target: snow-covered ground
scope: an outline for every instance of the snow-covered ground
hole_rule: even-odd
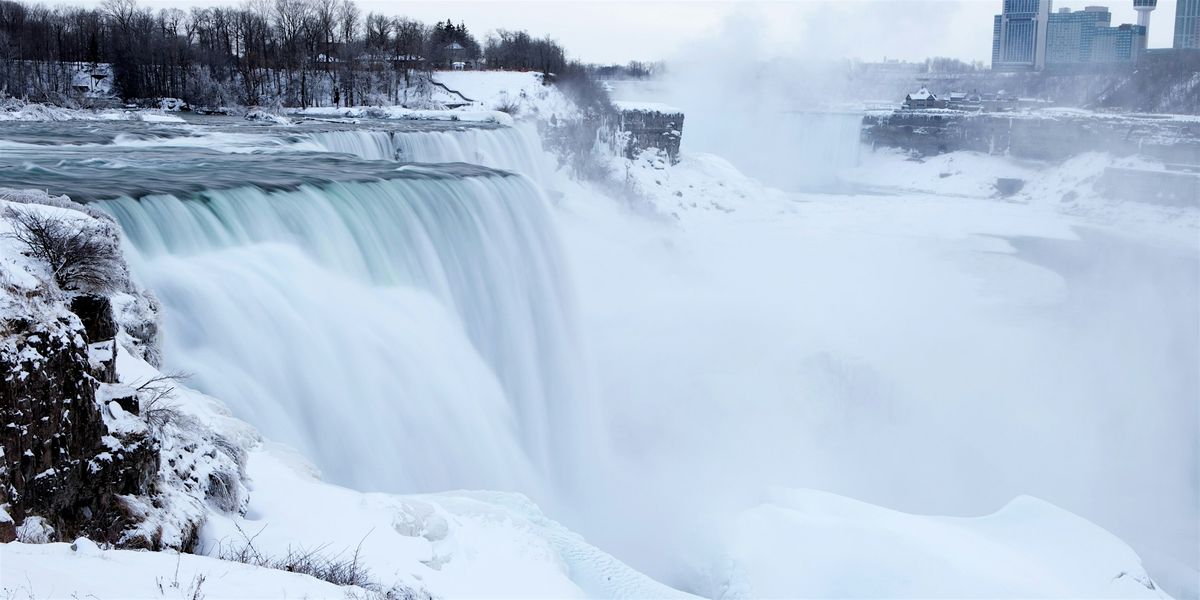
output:
[[[95,598],[103,600],[163,598],[189,600],[201,598],[256,599],[279,598],[356,598],[366,600],[373,598],[370,592],[361,588],[337,586],[306,575],[226,561],[200,555],[170,552],[146,552],[127,550],[103,550],[82,537],[77,543],[27,544],[17,542],[0,545],[0,597],[10,600],[73,598]]]
[[[575,117],[579,112],[572,102],[556,87],[543,84],[541,73],[531,72],[484,71],[438,71],[433,74],[434,80],[476,102],[482,108],[492,110],[507,110],[517,117],[528,117],[548,121],[553,117],[559,119]],[[447,100],[459,99],[456,95]]]
[[[981,597],[1026,598],[1167,598],[1141,567],[1134,552],[1100,527],[1045,502],[1029,497],[1018,497],[993,514],[975,518],[932,517],[907,514],[817,491],[788,490],[772,492],[766,502],[738,516],[729,552],[729,574],[722,598],[958,598]]]
[[[1173,207],[1137,202],[1113,200],[1103,197],[1097,185],[1107,168],[1112,167],[1163,171],[1162,164],[1136,156],[1116,157],[1101,153],[1082,154],[1059,164],[1020,160],[971,152],[957,152],[922,158],[912,157],[899,150],[880,149],[873,152],[864,149],[857,166],[840,170],[838,174],[844,181],[886,194],[929,194],[944,197],[987,199],[1003,202],[1026,204],[1036,209],[1068,215],[1081,224],[1135,233],[1145,238],[1168,238],[1177,244],[1190,245],[1200,234],[1200,205]],[[996,187],[997,178],[1021,179],[1024,183],[1020,191],[1003,197]]]

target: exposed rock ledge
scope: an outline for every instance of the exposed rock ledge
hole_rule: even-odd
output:
[[[22,225],[9,217],[18,214],[36,214],[69,225],[69,231],[108,237],[100,242],[113,248],[119,247],[119,230],[107,215],[61,197],[51,197],[39,192],[0,189],[0,543],[16,540],[35,542],[69,541],[81,536],[122,547],[192,550],[205,514],[204,503],[209,500],[224,510],[239,510],[246,496],[240,480],[238,452],[168,408],[166,382],[120,380],[117,359],[158,364],[156,299],[133,284],[123,259],[109,265],[102,283],[65,290],[47,262],[14,235]],[[195,469],[196,462],[206,462],[207,468]]]

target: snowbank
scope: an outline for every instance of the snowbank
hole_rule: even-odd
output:
[[[672,166],[663,150],[650,149],[640,153],[635,159],[629,160],[616,156],[611,158],[611,171],[632,202],[649,204],[656,212],[684,221],[705,216],[737,212],[744,214],[766,214],[789,209],[794,203],[792,197],[745,175],[723,158],[712,154],[696,153],[682,153],[678,164]]]
[[[533,503],[519,494],[495,492],[457,492],[410,496],[367,494],[321,482],[303,459],[287,448],[268,444],[251,452],[247,471],[254,489],[245,518],[213,517],[202,533],[202,543],[216,552],[243,547],[249,536],[258,552],[280,556],[295,548],[326,548],[330,555],[346,556],[356,553],[377,579],[389,586],[395,584],[426,591],[443,598],[498,597],[540,597],[557,598],[602,597],[671,598],[685,596],[640,574],[543,515]]]
[[[119,110],[115,109],[103,110],[72,109],[33,103],[27,103],[17,100],[10,99],[0,102],[0,122],[13,121],[53,122],[82,120],[87,121],[140,121],[162,123],[184,123],[183,119],[160,110]]]
[[[730,550],[730,582],[723,598],[803,597],[878,598],[916,597],[1099,598],[1166,598],[1142,568],[1139,558],[1129,547],[1102,528],[1046,502],[1030,497],[1018,497],[993,514],[976,518],[937,517],[906,514],[827,493],[808,490],[774,491],[767,502],[740,515]]]
[[[225,598],[369,598],[367,591],[360,588],[344,588],[304,575],[189,554],[124,550],[101,550],[86,540],[76,543],[30,544],[16,543],[0,544],[0,575],[7,598],[68,598],[81,597],[137,599],[144,598],[207,598],[213,600]]]

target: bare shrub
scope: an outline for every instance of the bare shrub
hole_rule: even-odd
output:
[[[124,266],[114,225],[107,221],[71,219],[50,215],[38,210],[20,210],[11,207],[3,215],[13,228],[8,236],[26,246],[26,254],[47,264],[56,284],[64,291],[84,292],[102,295],[120,290],[125,280]]]
[[[262,567],[304,574],[340,586],[356,586],[362,590],[363,594],[347,591],[347,597],[366,600],[431,600],[432,596],[424,589],[419,590],[397,585],[386,587],[373,580],[370,571],[360,560],[361,549],[365,536],[352,553],[346,557],[345,552],[327,553],[327,544],[314,548],[290,548],[281,556],[270,556],[262,553],[254,545],[254,540],[263,530],[251,536],[238,527],[242,540],[240,544],[220,548],[217,558]]]
[[[350,556],[345,558],[344,553],[326,554],[327,545],[309,549],[303,548],[289,548],[286,553],[280,556],[271,556],[261,553],[254,545],[254,540],[261,531],[249,537],[239,526],[238,530],[244,540],[243,544],[221,549],[219,558],[226,560],[268,568],[304,574],[341,586],[355,585],[366,589],[379,588],[370,578],[370,572],[359,560],[362,541]]]
[[[153,431],[160,432],[168,423],[180,421],[182,414],[169,403],[176,397],[175,387],[177,383],[188,378],[190,374],[179,372],[157,376],[139,384],[135,388],[139,397],[141,415]]]
[[[520,109],[520,105],[514,100],[506,96],[497,102],[493,109],[507,114],[514,117],[518,116]]]

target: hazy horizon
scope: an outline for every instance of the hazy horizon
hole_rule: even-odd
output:
[[[754,58],[795,57],[810,54],[818,47],[822,56],[878,61],[886,57],[913,61],[935,56],[990,62],[992,16],[1000,11],[1001,0],[799,0],[787,2],[717,1],[642,2],[577,0],[517,2],[524,10],[513,10],[513,3],[494,0],[443,0],[396,3],[385,0],[356,0],[364,14],[372,11],[415,18],[430,23],[447,19],[464,22],[477,38],[497,29],[524,29],[539,37],[547,35],[561,42],[573,58],[595,63],[625,63],[632,60],[654,61],[680,58],[688,49],[725,32],[731,22],[764,29],[747,51]],[[1172,41],[1176,0],[1161,0],[1151,20],[1149,47],[1169,47]],[[1112,12],[1114,24],[1137,22],[1131,1],[1081,0],[1077,2],[1055,2],[1054,8],[1082,9],[1084,5],[1107,5]],[[139,4],[155,8],[227,5],[239,4],[231,0],[139,0]],[[101,0],[81,0],[54,4],[100,5]],[[840,27],[824,27],[825,21],[832,21]]]

